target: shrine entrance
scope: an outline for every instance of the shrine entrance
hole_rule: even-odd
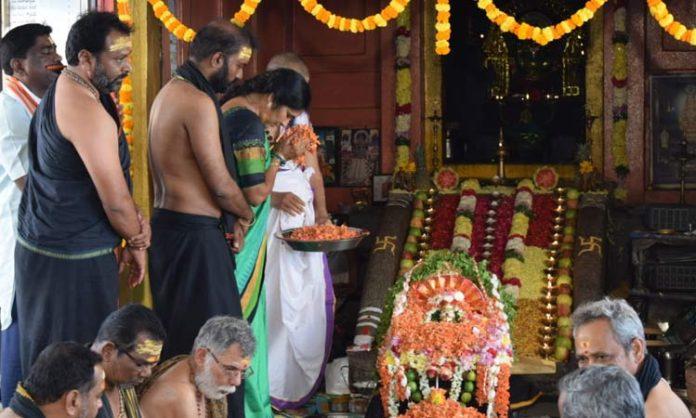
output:
[[[533,42],[521,41],[511,34],[501,32],[474,3],[454,1],[451,5],[452,53],[439,59],[434,53],[432,25],[424,25],[425,134],[426,160],[430,171],[443,165],[452,166],[464,177],[490,178],[495,175],[500,152],[504,150],[508,177],[516,178],[530,176],[538,166],[552,165],[562,177],[572,177],[578,156],[585,158],[592,153],[593,161],[601,157],[601,122],[598,117],[602,111],[602,19],[593,19],[591,23],[558,41],[543,47]],[[531,1],[507,0],[499,4],[500,8],[531,24],[543,27],[558,21],[583,5],[581,1],[535,0]],[[432,19],[431,1],[426,1],[424,12],[425,23]]]

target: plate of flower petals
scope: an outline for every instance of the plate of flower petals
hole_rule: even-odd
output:
[[[280,231],[277,235],[278,238],[286,242],[292,248],[297,251],[310,252],[329,252],[350,250],[356,248],[362,240],[364,238],[369,235],[368,231],[362,229],[345,226],[327,225],[314,225]]]

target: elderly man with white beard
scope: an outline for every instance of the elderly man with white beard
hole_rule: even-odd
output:
[[[229,316],[217,316],[208,320],[198,333],[191,354],[175,357],[160,365],[147,382],[139,389],[141,408],[144,416],[164,418],[224,418],[228,417],[226,401],[227,395],[234,393],[244,378],[250,376],[253,371],[249,366],[256,344],[248,323],[241,319]]]

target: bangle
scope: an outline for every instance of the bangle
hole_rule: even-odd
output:
[[[247,222],[245,222],[244,218],[239,218],[238,222],[245,228],[248,229],[255,223],[256,219],[254,214],[252,211],[252,219]]]

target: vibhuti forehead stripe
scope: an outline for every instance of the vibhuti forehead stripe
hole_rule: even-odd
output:
[[[109,48],[109,52],[113,52],[128,48],[132,48],[132,41],[130,37],[128,36],[120,36],[115,40]]]

